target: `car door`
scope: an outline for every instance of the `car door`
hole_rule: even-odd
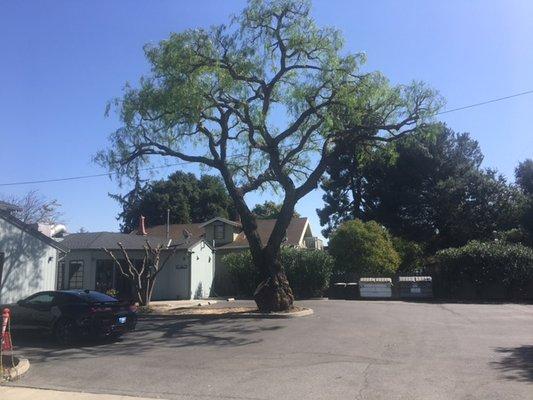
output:
[[[27,315],[25,324],[28,329],[39,331],[47,330],[50,326],[52,319],[52,315],[51,311],[54,304],[55,297],[53,292],[42,292],[27,299],[24,304],[29,310]]]
[[[17,303],[9,306],[10,312],[10,326],[11,330],[19,331],[24,330],[32,329],[31,327],[32,313],[32,309],[24,302],[27,300],[22,300]]]

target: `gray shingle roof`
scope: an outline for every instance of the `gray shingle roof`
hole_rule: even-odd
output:
[[[161,237],[151,236],[134,235],[121,233],[107,232],[92,232],[90,233],[78,233],[67,235],[61,243],[64,246],[72,250],[77,249],[100,249],[104,248],[111,249],[119,249],[118,243],[120,242],[126,249],[134,250],[135,249],[143,249],[147,241],[154,247],[161,245],[166,246],[170,240]],[[188,248],[194,243],[176,243],[172,242],[171,246],[175,245],[179,248]]]

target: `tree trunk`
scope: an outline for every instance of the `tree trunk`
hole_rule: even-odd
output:
[[[279,215],[266,247],[262,251],[260,262],[262,263],[262,269],[267,272],[266,276],[257,288],[254,294],[254,299],[258,307],[261,312],[284,311],[292,308],[294,300],[294,296],[283,267],[280,260],[280,254],[281,246],[286,235],[286,231],[292,219],[295,201],[286,197]]]
[[[254,298],[260,312],[285,311],[292,307],[294,299],[293,294],[279,258],[280,248],[293,215],[295,205],[297,200],[293,191],[290,195],[286,195],[282,208],[268,242],[265,247],[258,233],[256,218],[245,202],[243,194],[238,191],[227,169],[220,169],[221,173],[235,206],[236,210],[240,217],[243,230],[248,241],[251,254],[255,266],[259,269],[263,279],[254,293]]]
[[[261,282],[254,293],[254,299],[258,307],[259,311],[263,312],[284,311],[292,308],[294,300],[294,296],[282,265],[278,257],[271,259],[264,259],[264,262],[268,265],[268,269],[271,271],[268,277]]]

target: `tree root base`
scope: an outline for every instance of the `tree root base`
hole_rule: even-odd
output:
[[[264,313],[285,311],[290,310],[293,306],[294,300],[294,296],[287,280],[284,275],[274,278],[270,277],[259,284],[254,294],[254,299],[260,312]]]

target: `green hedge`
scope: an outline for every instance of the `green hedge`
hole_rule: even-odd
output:
[[[484,242],[472,241],[462,247],[442,250],[437,253],[438,270],[436,282],[438,294],[447,297],[472,298],[496,298],[500,299],[507,298],[533,298],[533,249],[519,244],[513,244],[498,242]]]
[[[282,248],[281,255],[281,261],[292,289],[297,298],[321,297],[329,286],[329,282],[332,271],[333,259],[326,251],[288,248]],[[261,280],[259,271],[253,264],[251,255],[249,251],[229,254],[223,257],[223,262],[227,267],[230,274],[238,290],[238,295],[242,296],[251,297]]]

